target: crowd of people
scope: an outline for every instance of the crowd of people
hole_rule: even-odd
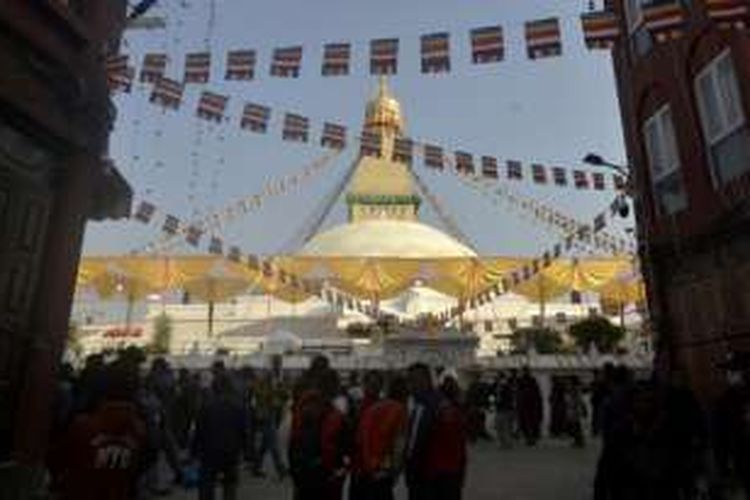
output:
[[[176,371],[161,357],[149,363],[138,349],[127,349],[112,357],[91,356],[78,374],[67,366],[61,371],[49,461],[50,490],[61,500],[154,498],[178,487],[196,488],[199,500],[212,500],[220,488],[225,500],[237,499],[241,471],[263,478],[272,471],[275,480],[291,480],[295,499],[392,499],[397,482],[403,478],[410,500],[461,499],[466,479],[468,447],[472,442],[494,439],[500,447],[535,446],[543,433],[583,448],[586,435],[601,436],[602,446],[594,484],[595,500],[724,498],[738,479],[748,496],[750,472],[750,396],[748,368],[731,370],[730,386],[711,412],[705,412],[676,370],[669,384],[637,379],[624,367],[607,366],[589,383],[574,376],[553,376],[550,390],[545,392],[528,368],[494,374],[473,374],[463,392],[456,374],[447,369],[437,373],[424,364],[415,364],[403,371],[351,373],[345,383],[324,357],[314,358],[308,370],[293,377],[277,363],[267,370],[231,369],[216,361],[209,371]]]

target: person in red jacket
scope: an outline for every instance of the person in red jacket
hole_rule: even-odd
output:
[[[360,445],[363,430],[362,425],[362,419],[367,410],[380,401],[381,394],[383,387],[383,381],[382,377],[378,372],[370,371],[365,374],[364,381],[362,398],[358,401],[352,401],[348,415],[348,432],[352,441],[350,444],[352,460],[350,467],[349,500],[355,500],[365,498],[366,492],[362,491],[362,484],[361,480],[362,472],[362,463],[363,459],[361,453],[362,448]]]
[[[90,414],[82,414],[74,419],[54,453],[52,468],[60,500],[128,500],[136,498],[139,474],[143,471],[142,455],[146,444],[146,427],[133,400],[138,383],[137,373],[122,364],[115,364],[106,369],[103,399]]]
[[[375,403],[363,411],[358,429],[355,454],[359,459],[359,475],[360,487],[357,492],[357,497],[350,496],[350,500],[392,500],[394,496],[394,487],[403,466],[408,418],[408,414],[406,402],[408,398],[408,389],[406,381],[403,377],[396,377],[390,382],[388,398]]]
[[[430,482],[433,500],[461,500],[467,464],[467,419],[461,405],[460,389],[455,379],[447,376],[440,387],[441,397],[438,405],[437,414],[427,439],[423,475]]]
[[[344,415],[333,405],[332,400],[338,393],[339,382],[337,373],[325,366],[324,368],[309,371],[306,377],[306,387],[300,388],[294,401],[289,449],[290,470],[294,486],[294,500],[340,500],[346,475],[347,450],[345,448],[345,424]]]

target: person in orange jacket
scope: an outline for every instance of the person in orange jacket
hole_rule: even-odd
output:
[[[389,384],[388,397],[372,405],[363,411],[358,429],[355,455],[360,457],[359,472],[360,487],[357,492],[358,497],[350,497],[350,500],[392,500],[394,496],[394,486],[403,467],[408,417],[407,403],[408,391],[406,380],[402,377],[396,377]]]

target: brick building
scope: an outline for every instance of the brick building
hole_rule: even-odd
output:
[[[0,490],[2,498],[26,498],[31,495],[46,448],[55,383],[55,374],[68,329],[68,321],[85,221],[128,215],[131,190],[107,157],[107,143],[115,112],[109,98],[105,70],[106,55],[117,48],[125,19],[126,0],[8,0],[0,4]]]
[[[640,247],[657,341],[659,368],[681,366],[687,370],[691,383],[707,401],[723,386],[723,372],[718,366],[730,351],[750,349],[750,162],[750,25],[748,0],[606,0],[607,7],[616,14],[621,34],[613,53],[625,138],[635,187]]]

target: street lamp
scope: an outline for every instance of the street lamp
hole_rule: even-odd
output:
[[[632,187],[631,180],[631,175],[628,167],[612,163],[606,160],[601,156],[595,153],[590,152],[581,160],[585,163],[593,166],[607,168],[615,171],[625,179],[625,189],[623,189],[622,195],[618,197],[616,201],[617,205],[616,209],[622,218],[626,218],[629,216],[630,210],[629,206],[625,198],[627,195],[632,197],[632,193],[629,188]]]

